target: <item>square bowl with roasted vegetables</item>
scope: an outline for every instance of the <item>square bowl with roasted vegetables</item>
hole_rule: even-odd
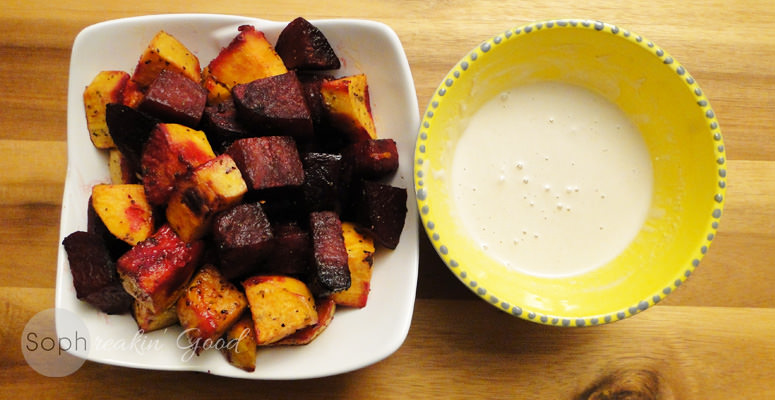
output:
[[[88,327],[89,361],[145,369],[193,371],[255,379],[304,379],[344,373],[378,362],[396,351],[406,338],[413,313],[418,266],[417,215],[411,192],[413,143],[420,119],[411,71],[397,35],[385,24],[361,20],[308,20],[301,16],[287,23],[237,16],[200,14],[173,14],[129,18],[100,23],[81,30],[72,47],[68,97],[68,166],[62,207],[55,307],[73,312]]]

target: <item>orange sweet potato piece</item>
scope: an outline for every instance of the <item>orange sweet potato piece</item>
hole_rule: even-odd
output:
[[[254,371],[256,366],[257,346],[256,336],[250,311],[246,311],[242,316],[225,334],[226,346],[222,348],[230,364],[236,367],[244,370],[250,372]]]
[[[207,68],[209,75],[218,82],[226,86],[229,90],[238,84],[243,84],[258,79],[286,73],[287,70],[282,60],[277,54],[274,48],[262,32],[249,25],[243,25],[238,28],[239,33],[226,48],[222,49],[218,56],[211,61]]]
[[[143,178],[143,182],[149,202],[154,205],[162,205],[168,200],[174,189],[177,180],[201,164],[215,157],[213,150],[208,141],[204,132],[196,130],[177,124],[157,124],[153,129],[147,142],[141,158],[141,171]]]
[[[123,95],[124,89],[129,78],[129,74],[122,71],[100,71],[85,89],[83,95],[87,126],[91,140],[94,146],[101,149],[111,148],[115,147],[115,143],[111,137],[108,128],[106,120],[106,105],[110,103],[121,103],[123,100]]]
[[[349,222],[343,222],[342,225],[343,236],[348,255],[348,263],[351,279],[351,284],[349,288],[343,291],[331,294],[331,299],[339,305],[358,308],[362,308],[366,306],[370,290],[370,285],[375,248],[373,240],[368,236],[357,231],[355,225]]]
[[[184,241],[192,241],[203,237],[210,231],[213,219],[217,213],[228,209],[241,202],[243,196],[247,191],[247,186],[233,159],[227,154],[223,154],[199,166],[179,182],[167,205],[166,214],[167,220],[172,227]]]
[[[151,207],[147,201],[142,185],[136,184],[97,184],[92,189],[92,206],[106,227],[113,235],[131,245],[135,245],[146,239],[153,233],[154,225]]]
[[[240,317],[247,306],[247,301],[245,296],[235,285],[230,282],[212,265],[204,266],[195,274],[187,288],[178,300],[176,306],[177,314],[182,327],[197,354],[206,346],[212,346]]]
[[[249,278],[242,282],[249,304],[257,337],[257,345],[266,345],[274,343],[305,327],[317,324],[318,316],[313,295],[302,281],[291,277],[279,275],[257,275]]]
[[[349,139],[354,142],[362,140],[378,138],[371,110],[368,82],[365,74],[357,74],[336,79],[322,81],[320,90],[330,123],[348,135]]]
[[[152,83],[163,69],[171,70],[184,75],[188,77],[196,82],[200,82],[201,70],[199,61],[195,54],[173,36],[162,30],[157,33],[152,39],[140,57],[133,74],[132,79],[141,87],[146,87]]]

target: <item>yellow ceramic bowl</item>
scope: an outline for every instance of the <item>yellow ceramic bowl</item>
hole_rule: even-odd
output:
[[[589,326],[620,320],[648,309],[678,287],[695,271],[715,236],[722,211],[726,182],[726,165],[722,138],[717,119],[704,93],[686,69],[663,49],[638,34],[598,21],[568,19],[536,22],[500,33],[473,49],[451,69],[434,94],[423,117],[415,149],[414,182],[420,216],[433,245],[450,270],[475,293],[494,306],[512,315],[543,324],[563,326]],[[563,277],[541,277],[510,269],[489,257],[462,231],[443,171],[450,167],[456,139],[464,128],[459,122],[504,89],[540,81],[560,81],[582,86],[605,97],[620,107],[642,133],[650,154],[653,168],[653,194],[650,212],[642,228],[626,250],[610,262],[589,272]]]

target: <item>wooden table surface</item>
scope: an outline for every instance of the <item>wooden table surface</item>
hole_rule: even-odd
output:
[[[187,398],[221,396],[265,398],[541,398],[564,399],[601,398],[612,385],[636,398],[719,399],[775,399],[775,176],[775,68],[775,9],[770,0],[684,1],[533,1],[453,0],[306,1],[298,0],[238,2],[158,0],[153,2],[116,0],[4,1],[0,18],[0,307],[0,397],[126,398],[163,397]],[[372,19],[391,25],[403,43],[412,70],[419,104],[424,108],[437,84],[459,57],[491,35],[533,20],[569,17],[599,19],[639,33],[665,48],[693,74],[710,99],[722,127],[728,158],[728,197],[716,240],[693,277],[658,305],[625,321],[592,328],[551,328],[508,316],[477,298],[446,270],[423,235],[420,240],[420,272],[413,323],[403,346],[389,358],[364,369],[336,376],[305,381],[243,381],[196,373],[154,372],[87,363],[74,374],[61,378],[44,378],[28,366],[21,353],[20,336],[25,323],[39,311],[53,307],[60,209],[66,162],[66,96],[70,51],[75,34],[90,24],[114,18],[172,12],[226,13],[283,21],[302,15],[309,19],[342,17]]]

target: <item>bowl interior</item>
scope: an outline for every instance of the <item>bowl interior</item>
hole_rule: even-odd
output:
[[[415,183],[420,211],[426,229],[439,253],[451,270],[473,290],[491,303],[513,314],[549,324],[580,325],[610,322],[639,312],[660,300],[688,277],[702,258],[715,234],[722,207],[726,173],[722,141],[718,123],[706,97],[688,71],[662,49],[640,36],[612,25],[589,21],[564,20],[533,23],[499,34],[474,49],[453,68],[435,93],[425,115],[417,142]],[[646,221],[629,247],[610,262],[586,273],[564,277],[540,277],[509,269],[485,255],[456,222],[456,210],[450,195],[450,184],[439,171],[449,170],[456,144],[466,125],[466,120],[487,101],[506,89],[541,81],[558,81],[581,86],[603,96],[618,106],[641,132],[649,152],[653,168],[653,196]]]

